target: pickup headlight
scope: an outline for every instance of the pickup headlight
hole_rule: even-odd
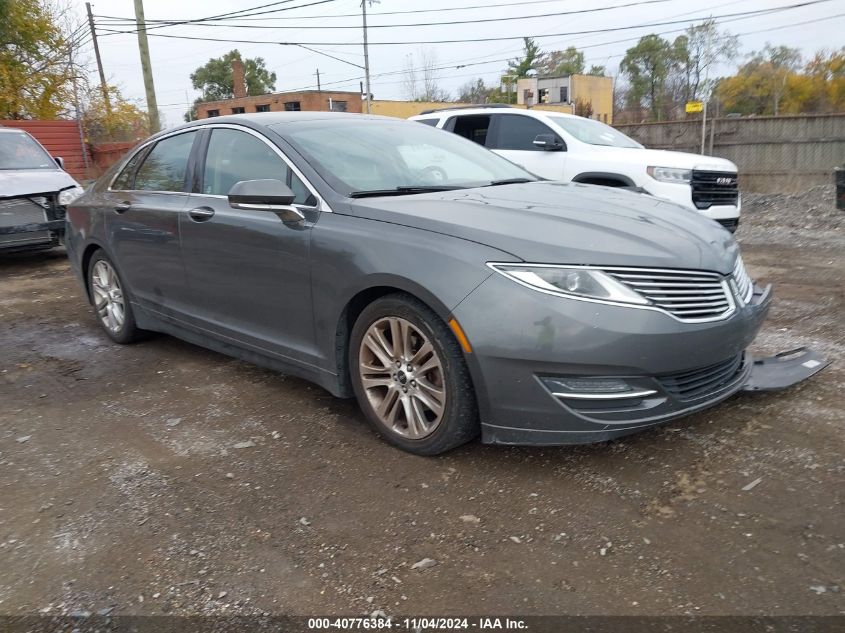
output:
[[[680,183],[688,183],[691,179],[691,170],[687,169],[653,166],[648,166],[647,171],[648,175],[659,181],[679,184]]]
[[[58,196],[58,204],[61,206],[66,206],[70,204],[84,193],[84,189],[80,186],[77,185],[61,191]]]
[[[546,293],[565,297],[590,299],[609,302],[641,305],[648,304],[647,300],[631,289],[599,270],[592,268],[546,265],[487,263],[492,269],[524,286]]]

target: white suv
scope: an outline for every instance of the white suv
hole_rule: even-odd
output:
[[[558,112],[518,109],[505,106],[471,106],[425,112],[410,119],[455,133],[481,144],[540,177],[553,180],[637,189],[671,201],[717,221],[732,232],[738,227],[741,203],[737,181],[737,166],[726,159],[686,153],[647,149],[637,142],[611,127],[598,121]]]

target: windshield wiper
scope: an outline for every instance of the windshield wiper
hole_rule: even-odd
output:
[[[432,186],[400,186],[392,189],[376,190],[352,191],[348,197],[355,198],[386,196],[392,196],[455,190],[465,188],[457,186],[434,185]]]
[[[512,178],[510,179],[504,179],[491,181],[491,182],[483,186],[494,186],[512,184],[518,184],[532,182],[536,181],[528,178]]]

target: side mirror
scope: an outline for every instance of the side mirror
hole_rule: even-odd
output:
[[[59,167],[59,168],[64,169],[64,161],[62,157],[54,157],[54,160]]]
[[[257,211],[269,211],[277,213],[284,222],[295,222],[304,220],[304,213],[292,206],[295,196],[289,187],[280,180],[272,179],[262,179],[260,180],[250,180],[237,182],[229,191],[228,200],[231,207],[237,209]]]
[[[535,137],[533,143],[534,145],[546,151],[561,151],[565,148],[560,141],[552,134],[540,134]]]

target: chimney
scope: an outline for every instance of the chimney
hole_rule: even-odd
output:
[[[242,98],[247,96],[247,92],[245,82],[245,74],[244,65],[242,61],[236,59],[232,61],[232,73],[234,98]]]

